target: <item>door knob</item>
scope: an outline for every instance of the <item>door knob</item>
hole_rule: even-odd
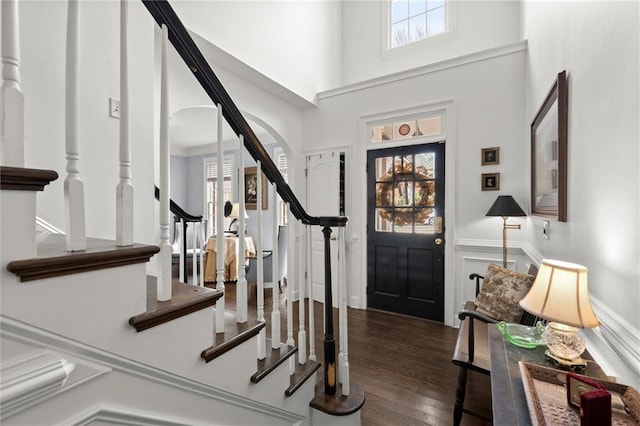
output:
[[[337,239],[337,237],[336,236],[332,236],[330,239],[333,241],[336,241]]]
[[[441,245],[443,243],[443,239],[439,237],[435,239],[434,242],[437,245]]]

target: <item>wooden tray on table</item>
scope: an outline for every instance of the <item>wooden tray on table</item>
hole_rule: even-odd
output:
[[[566,389],[565,385],[567,372],[538,365],[520,361],[519,365],[531,420],[533,425],[580,425],[579,412],[567,403]],[[612,395],[612,425],[626,426],[631,425],[640,425],[640,394],[632,387],[612,382],[589,378],[594,381],[603,384]]]

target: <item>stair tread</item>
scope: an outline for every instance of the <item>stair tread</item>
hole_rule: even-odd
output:
[[[36,257],[28,259],[15,260],[8,263],[7,270],[19,276],[22,281],[27,281],[91,271],[146,262],[159,251],[159,247],[150,245],[136,244],[129,246],[117,246],[114,241],[101,239],[87,238],[87,249],[69,253],[66,248],[66,236],[59,234],[50,234],[38,241]]]
[[[45,186],[58,178],[58,173],[52,170],[36,169],[18,167],[0,166],[0,189],[4,190],[43,191]]]
[[[224,294],[221,291],[204,287],[200,287],[175,281],[172,282],[172,296],[171,300],[165,301],[157,301],[157,277],[147,276],[147,311],[138,315],[133,316],[129,320],[129,324],[134,327],[138,332],[167,322],[180,317],[214,305],[217,300]]]
[[[214,344],[210,347],[202,351],[201,356],[207,363],[237,346],[245,342],[258,334],[262,328],[264,328],[266,324],[260,321],[249,319],[247,322],[243,323],[234,322],[230,328],[221,333],[216,333],[214,336]]]
[[[281,343],[279,349],[272,349],[272,339],[266,339],[266,357],[262,360],[258,360],[258,371],[252,375],[250,379],[252,383],[257,383],[260,381],[298,351],[297,347],[288,345],[285,343]]]
[[[308,359],[306,363],[302,364],[296,362],[295,372],[290,377],[290,385],[285,391],[285,395],[288,397],[294,394],[309,378],[313,376],[315,372],[319,369],[322,364],[319,362]]]
[[[342,416],[351,414],[361,409],[365,401],[365,395],[361,386],[351,381],[350,384],[350,392],[348,396],[342,396],[341,391],[341,384],[337,384],[335,395],[328,395],[324,393],[324,382],[323,378],[319,378],[318,382],[315,389],[315,396],[309,404],[311,407],[331,415]]]

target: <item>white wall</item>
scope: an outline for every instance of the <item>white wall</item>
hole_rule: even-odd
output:
[[[235,57],[308,100],[313,100],[318,91],[340,86],[341,70],[340,56],[341,52],[341,2],[314,0],[304,2],[290,1],[215,1],[211,2],[193,1],[173,2],[173,6],[187,27]]]
[[[450,1],[450,17],[451,31],[447,34],[388,51],[386,44],[386,20],[388,1],[370,0],[364,1],[352,0],[343,2],[342,21],[343,43],[343,84],[349,84],[372,78],[453,58],[519,41],[520,37],[520,1]]]
[[[524,35],[529,41],[526,106],[527,122],[531,122],[558,72],[566,68],[569,83],[568,170],[568,219],[567,223],[551,222],[550,240],[541,239],[540,219],[532,218],[528,241],[542,256],[576,262],[589,267],[589,289],[593,299],[615,315],[622,326],[639,342],[640,330],[640,224],[639,128],[639,2],[531,2],[524,3]],[[636,366],[636,381],[640,384],[640,367]],[[635,346],[636,360],[640,360],[640,350]]]
[[[365,170],[367,137],[363,127],[367,117],[378,114],[401,115],[409,109],[420,110],[432,103],[445,102],[451,105],[450,125],[447,134],[447,156],[447,175],[453,178],[454,186],[445,188],[451,201],[446,207],[453,222],[446,223],[448,234],[447,246],[452,247],[458,239],[499,240],[501,225],[493,218],[486,218],[485,214],[498,194],[511,194],[521,203],[527,196],[527,180],[522,171],[525,156],[522,130],[524,126],[523,83],[525,52],[521,50],[444,69],[427,72],[405,79],[351,91],[328,92],[319,95],[319,109],[304,111],[304,138],[307,149],[314,150],[351,145],[351,152],[347,158],[347,214],[350,218],[348,241],[352,255],[348,281],[354,284],[350,290],[353,304],[355,294],[359,306],[366,306],[363,296],[366,285],[366,235]],[[452,325],[461,300],[454,300],[461,278],[452,271],[446,276],[445,322]],[[481,147],[501,146],[501,165],[488,168],[480,165]],[[480,174],[489,171],[501,172],[501,191],[481,192]],[[513,240],[525,238],[523,234],[513,232]]]
[[[79,68],[79,136],[81,177],[85,185],[85,200],[87,235],[92,237],[115,239],[115,189],[118,182],[118,120],[108,117],[108,97],[119,98],[119,2],[82,2],[80,6],[81,34]],[[64,213],[63,181],[66,175],[64,114],[65,90],[65,45],[67,1],[30,1],[19,3],[21,16],[22,82],[25,95],[25,167],[55,169],[61,177],[38,195],[38,215],[64,230]],[[130,80],[131,102],[132,180],[135,196],[134,237],[135,242],[154,243],[153,223],[147,219],[153,215],[153,184],[152,81],[149,77],[153,72],[153,29],[150,17],[140,2],[131,2],[129,6],[130,14]]]

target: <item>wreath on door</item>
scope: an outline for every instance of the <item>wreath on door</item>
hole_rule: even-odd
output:
[[[435,197],[435,186],[433,181],[426,181],[426,191],[420,192],[420,199],[414,199],[413,205],[409,203],[406,207],[386,208],[377,209],[379,216],[385,220],[394,222],[395,225],[402,226],[408,225],[414,222],[419,223],[425,223],[429,217],[433,215],[433,208],[427,208],[413,209],[414,205],[432,205]],[[397,179],[394,180],[394,176],[411,176],[407,181],[426,180],[434,178],[433,171],[423,166],[417,166],[414,173],[413,163],[409,162],[401,162],[390,168],[377,182],[382,183],[386,182],[392,185]],[[393,200],[394,188],[388,189],[387,185],[377,185],[376,192],[376,206],[394,206]],[[423,204],[423,197],[427,197]],[[414,191],[414,197],[417,195]]]

